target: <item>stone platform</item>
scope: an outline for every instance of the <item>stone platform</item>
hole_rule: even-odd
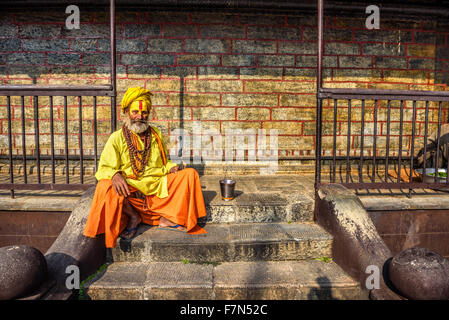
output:
[[[282,174],[271,175],[245,174],[231,175],[237,182],[235,190],[236,198],[231,201],[225,201],[221,199],[219,181],[224,175],[199,175],[208,214],[207,221],[213,223],[236,223],[282,221],[313,221],[312,213],[314,202],[314,174]],[[416,189],[410,198],[407,190],[359,190],[358,195],[365,208],[369,210],[388,210],[449,209],[449,193],[430,190]],[[58,211],[71,212],[74,208],[83,191],[79,190],[66,191],[48,190],[15,190],[15,199],[11,198],[11,193],[7,190],[0,190],[0,211]],[[0,177],[0,181],[9,182],[9,177],[3,173]],[[95,184],[94,177],[85,178],[85,183]],[[79,178],[71,177],[71,183],[79,183]],[[63,182],[65,178],[57,175],[56,180]]]
[[[235,193],[236,197],[231,201],[221,200],[219,180],[224,177],[207,175],[199,177],[201,184],[206,206],[208,223],[227,223],[308,221],[313,221],[313,175],[304,176],[288,175],[270,175],[266,176],[252,175],[244,175],[232,176],[236,181]],[[6,190],[0,190],[0,210],[29,211],[72,211],[83,191],[76,190],[72,191],[50,191],[46,190],[32,191],[16,191],[14,200],[10,197],[10,192]]]
[[[95,299],[316,299],[367,299],[367,291],[360,287],[359,283],[347,275],[332,259],[333,237],[314,222],[314,176],[310,174],[296,175],[231,175],[236,181],[236,198],[230,202],[221,199],[219,181],[224,175],[201,175],[200,179],[208,216],[200,222],[209,233],[205,235],[187,235],[181,232],[160,230],[156,227],[141,225],[135,238],[130,241],[118,240],[116,247],[107,251],[109,267],[86,284],[84,288],[88,298]],[[6,189],[0,192],[0,211],[35,211],[72,212],[84,191],[16,191],[14,200]],[[447,197],[430,192],[408,198],[406,193],[396,192],[391,194],[374,192],[359,197],[367,210],[383,209],[396,210],[422,207],[422,199],[439,208],[449,208]],[[162,270],[158,274],[153,270]]]

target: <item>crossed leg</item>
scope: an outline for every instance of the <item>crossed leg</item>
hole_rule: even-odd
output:
[[[123,202],[123,206],[122,211],[129,219],[126,227],[123,231],[120,236],[125,239],[129,239],[133,237],[137,231],[137,226],[141,223],[142,219],[141,219],[140,215],[129,202],[126,198],[125,198]]]
[[[124,239],[130,239],[134,236],[137,231],[137,226],[143,221],[140,215],[130,202],[125,197],[123,204],[122,212],[128,217],[128,222],[126,227],[123,231],[120,236]],[[187,230],[185,226],[181,226],[162,216],[161,216],[159,220],[159,227],[171,227],[178,226],[175,228],[179,230],[186,231]]]

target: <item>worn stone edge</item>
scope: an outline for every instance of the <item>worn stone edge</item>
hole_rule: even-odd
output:
[[[447,195],[414,195],[410,198],[406,198],[405,196],[400,198],[392,196],[390,197],[384,196],[374,197],[372,196],[368,197],[362,196],[358,196],[365,209],[369,211],[402,210],[445,210],[449,209],[449,194]],[[422,202],[423,198],[427,201]]]

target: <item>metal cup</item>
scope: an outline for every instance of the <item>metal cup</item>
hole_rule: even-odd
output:
[[[230,179],[222,179],[224,180],[220,180],[220,182],[221,196],[223,200],[228,201],[233,200],[235,196],[234,193],[235,186],[236,182],[234,180]]]

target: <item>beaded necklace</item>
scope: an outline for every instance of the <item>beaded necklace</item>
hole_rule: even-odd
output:
[[[144,148],[141,150],[138,149],[139,144],[135,135],[130,131],[124,123],[122,128],[123,132],[129,151],[131,164],[134,176],[137,178],[143,173],[148,162],[151,152],[151,140],[152,136],[150,127],[145,131],[144,144]]]

